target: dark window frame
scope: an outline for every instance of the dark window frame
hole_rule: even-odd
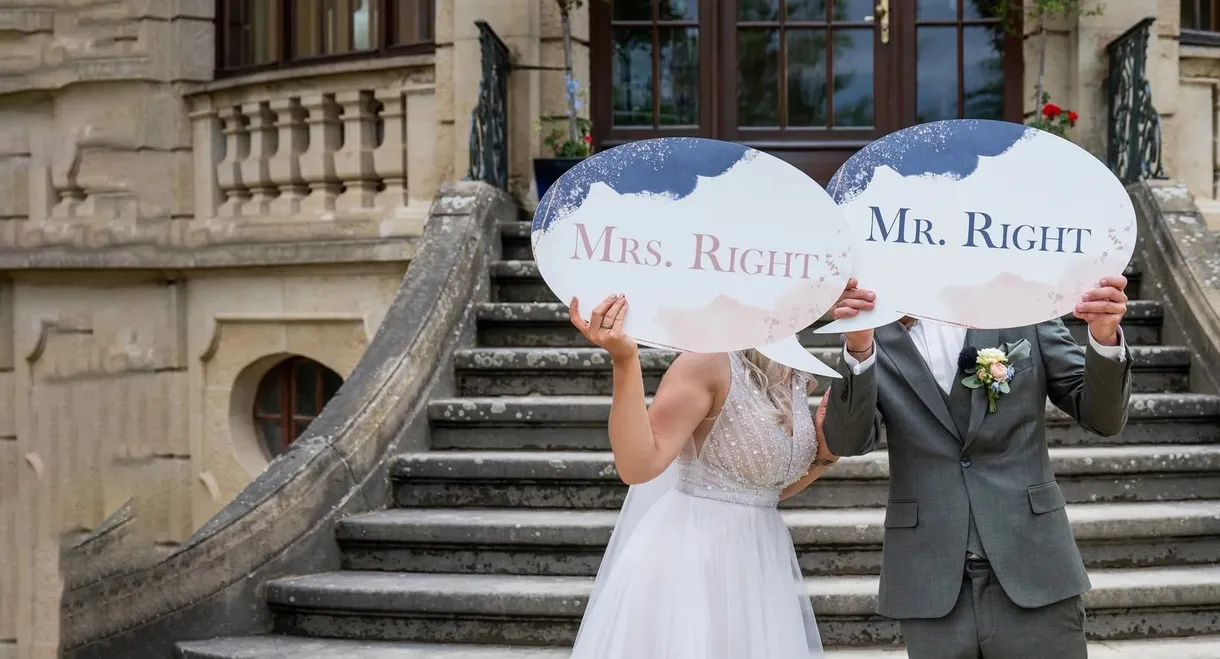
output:
[[[283,359],[262,375],[257,387],[251,417],[261,446],[269,459],[288,451],[294,442],[321,413],[322,409],[337,392],[343,381],[342,376],[321,363],[303,356],[294,356]],[[312,404],[317,413],[311,414],[299,413],[297,378],[298,369],[303,366],[312,368],[317,372],[314,384],[315,399]],[[261,403],[269,398],[263,396],[271,386],[277,388],[278,413],[260,410]],[[263,422],[279,423],[280,439],[278,447],[263,432]],[[327,395],[327,374],[337,380],[337,387]]]
[[[1214,47],[1220,46],[1220,0],[1180,0],[1180,30],[1179,39],[1181,44]],[[1209,14],[1205,24],[1202,10],[1206,6]]]
[[[435,34],[436,0],[419,0],[416,9],[419,13],[417,26],[422,26],[425,39],[417,42],[393,43],[398,27],[398,12],[402,8],[398,0],[368,0],[380,18],[374,36],[376,45],[372,48],[320,55],[294,56],[294,38],[297,14],[302,0],[274,0],[272,34],[274,56],[270,62],[251,64],[230,64],[229,50],[236,41],[233,34],[242,29],[253,29],[249,21],[232,23],[231,9],[238,3],[233,0],[217,0],[215,18],[215,45],[214,72],[217,79],[320,64],[405,55],[433,53],[436,47]],[[319,12],[325,5],[318,1]],[[318,16],[319,26],[324,21]]]

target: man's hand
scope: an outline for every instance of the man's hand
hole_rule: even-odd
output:
[[[1126,311],[1127,297],[1124,292],[1128,280],[1122,275],[1104,277],[1097,287],[1085,293],[1075,307],[1074,316],[1088,323],[1090,334],[1100,345],[1115,346],[1119,345],[1118,329]]]
[[[855,317],[862,311],[871,311],[874,307],[875,295],[872,291],[858,288],[858,281],[854,278],[850,278],[844,291],[832,311],[832,315],[836,320]],[[873,341],[873,329],[845,333],[846,350],[854,356],[861,355],[866,359],[871,352]]]

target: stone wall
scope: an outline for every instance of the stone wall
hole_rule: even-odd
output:
[[[1080,119],[1070,134],[1071,139],[1098,157],[1105,158],[1109,101],[1106,83],[1109,68],[1105,47],[1114,39],[1146,17],[1157,17],[1152,29],[1154,38],[1150,44],[1148,72],[1157,109],[1169,126],[1177,109],[1177,67],[1179,3],[1175,0],[1083,0],[1082,7],[1087,10],[1101,9],[1100,13],[1084,15],[1057,15],[1049,22],[1046,55],[1045,88],[1055,103],[1078,112]],[[1028,115],[1037,112],[1042,105],[1036,98],[1039,38],[1032,36],[1026,40],[1024,50],[1025,110]],[[1176,148],[1176,141],[1171,141],[1171,132],[1167,129],[1165,149],[1167,155]],[[1025,24],[1025,34],[1036,32],[1036,25]]]
[[[529,209],[536,206],[537,198],[532,179],[532,159],[543,155],[542,136],[561,124],[554,118],[566,116],[565,75],[563,71],[531,69],[527,67],[562,67],[564,63],[560,14],[555,0],[437,0],[436,51],[437,80],[436,89],[440,139],[437,156],[441,181],[465,178],[469,162],[470,119],[477,102],[481,72],[477,20],[486,20],[508,45],[515,67],[509,79],[509,113],[510,193]],[[584,93],[580,115],[588,117],[589,57],[588,3],[572,12],[573,76]]]
[[[56,657],[62,576],[84,568],[60,563],[60,549],[93,532],[134,495],[141,538],[171,552],[252,482],[269,465],[251,421],[255,385],[278,360],[291,355],[310,357],[347,378],[364,352],[398,290],[440,183],[434,59],[429,55],[350,61],[213,82],[215,0],[44,0],[0,7],[0,638],[0,659]]]

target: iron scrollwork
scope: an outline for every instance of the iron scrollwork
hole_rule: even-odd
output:
[[[1108,78],[1109,116],[1107,165],[1125,185],[1146,178],[1164,178],[1161,154],[1162,141],[1160,117],[1152,103],[1151,89],[1147,76],[1147,51],[1153,18],[1146,18],[1107,45],[1109,68]]]
[[[470,140],[470,166],[468,178],[472,180],[484,181],[503,190],[508,190],[508,78],[511,68],[510,52],[506,45],[487,22],[477,20],[482,57],[482,71],[477,105],[472,113]]]

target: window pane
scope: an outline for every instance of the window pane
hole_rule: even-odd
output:
[[[258,426],[259,434],[268,452],[273,458],[283,453],[287,446],[284,440],[284,434],[280,419],[274,420],[258,420]]]
[[[698,123],[699,72],[698,50],[699,36],[697,28],[661,28],[659,33],[660,39],[660,109],[659,124],[664,125],[694,125]]]
[[[779,48],[779,30],[761,29],[742,29],[738,33],[738,126],[779,126],[779,68],[778,64]]]
[[[316,56],[323,53],[323,45],[322,24],[320,20],[322,0],[293,0],[297,3],[293,7],[293,40],[292,44],[293,56],[299,58]]]
[[[874,0],[834,0],[832,19],[838,22],[863,22],[872,19],[875,9],[875,4]]]
[[[294,363],[294,389],[292,395],[293,415],[317,416],[319,410],[319,365],[312,361],[302,360]]]
[[[225,36],[224,66],[239,67],[259,65],[274,62],[278,49],[277,18],[276,6],[273,2],[250,0],[225,0]]]
[[[612,69],[614,114],[613,123],[617,126],[653,126],[652,104],[653,100],[652,55],[652,30],[645,28],[616,28]]]
[[[281,370],[277,366],[260,382],[256,404],[256,412],[262,414],[277,415],[282,412],[281,403],[282,390],[284,383],[280,374]]]
[[[825,58],[826,54],[826,31],[822,29],[790,29],[787,33],[787,64],[788,122],[790,126],[809,127],[813,126],[822,127],[827,124],[827,99]]]
[[[613,20],[620,21],[651,21],[653,17],[652,10],[652,0],[611,0],[613,5]]]
[[[1002,120],[1004,105],[1004,64],[1002,55],[1004,35],[1002,28],[985,26],[968,26],[963,29],[963,51],[964,73],[963,79],[964,118]]]
[[[659,9],[659,19],[663,21],[688,21],[692,22],[698,20],[698,0],[660,0]]]
[[[298,440],[309,426],[313,419],[294,419],[294,435],[292,438],[293,441]]]
[[[1181,0],[1180,9],[1180,17],[1182,27],[1189,29],[1199,29],[1198,17],[1195,9],[1197,0]]]
[[[390,0],[393,6],[394,26],[393,42],[397,45],[401,45],[432,42],[433,38],[432,29],[432,14],[430,10],[431,0]]]
[[[323,397],[324,401],[329,401],[329,399],[336,395],[343,382],[342,378],[336,373],[328,369],[323,369]]]
[[[916,13],[917,20],[940,21],[957,20],[958,0],[917,0]]]
[[[953,27],[920,27],[917,32],[917,119],[919,123],[958,118],[957,94],[958,90],[957,65],[957,29]]]
[[[779,0],[738,0],[738,21],[770,21],[775,22],[779,20]]]
[[[964,0],[963,9],[963,18],[967,20],[988,19],[995,19],[999,18],[1000,4],[1007,0]],[[1012,9],[1013,13],[1019,12],[1019,7],[1014,6]]]
[[[817,21],[822,22],[826,20],[827,16],[826,0],[788,0],[786,4],[787,19],[795,21]]]
[[[833,95],[834,103],[833,122],[836,127],[866,127],[874,125],[874,96],[873,29],[838,29],[833,32],[833,60],[834,80]]]

